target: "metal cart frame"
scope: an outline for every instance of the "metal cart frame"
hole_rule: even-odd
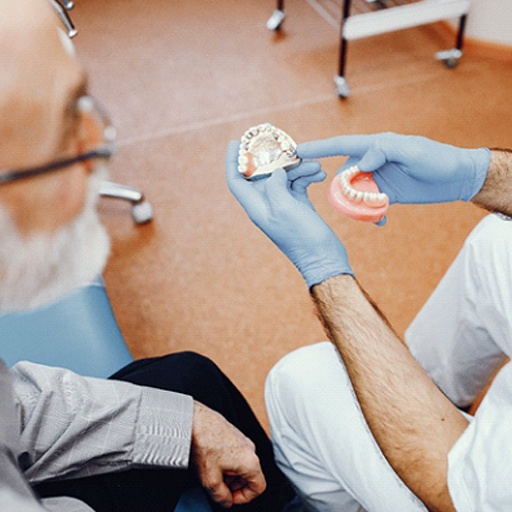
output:
[[[386,7],[384,0],[363,0],[368,3],[378,3],[382,9],[367,13],[351,15],[352,0],[342,0],[341,7],[340,38],[338,69],[338,75],[334,78],[337,92],[340,98],[346,98],[351,94],[345,74],[346,70],[348,41],[356,39],[430,23],[444,19],[459,18],[459,24],[454,48],[436,53],[435,57],[450,68],[457,66],[459,60],[462,56],[462,51],[467,15],[470,4],[470,0],[426,0],[405,5]],[[280,30],[286,15],[284,8],[284,0],[277,0],[277,6],[267,22],[267,29],[275,31]],[[372,19],[373,23],[365,23],[365,17],[367,22]]]

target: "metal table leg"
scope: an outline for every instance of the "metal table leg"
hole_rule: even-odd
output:
[[[346,58],[348,42],[345,38],[343,32],[345,22],[350,14],[351,0],[344,0],[342,10],[340,29],[340,42],[338,75],[334,79],[338,95],[341,98],[347,98],[351,92],[347,81],[345,77]]]
[[[460,19],[458,32],[456,38],[456,44],[454,48],[447,50],[441,51],[436,53],[435,58],[442,61],[449,68],[453,68],[457,66],[459,61],[463,54],[462,50],[465,27],[466,26],[467,14],[462,15]]]

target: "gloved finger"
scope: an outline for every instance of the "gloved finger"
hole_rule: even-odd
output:
[[[321,164],[317,161],[307,160],[308,161],[303,161],[297,166],[287,172],[288,178],[290,181],[294,181],[299,178],[302,177],[316,174],[321,168]]]
[[[288,179],[285,171],[281,168],[274,171],[272,175],[265,181],[265,193],[270,204],[278,204],[285,205],[292,197],[288,188]]]
[[[380,148],[376,147],[372,147],[366,152],[357,165],[360,170],[365,172],[374,171],[379,169],[388,162],[386,155]]]
[[[300,158],[316,158],[345,155],[361,157],[371,146],[375,139],[375,135],[344,135],[326,139],[302,143],[297,146],[297,153]]]
[[[233,194],[240,202],[245,203],[245,198],[249,199],[257,193],[250,184],[238,170],[238,161],[239,141],[231,141],[228,146],[225,159],[226,177],[229,188]]]
[[[253,222],[257,222],[262,213],[265,209],[265,201],[258,187],[253,183],[246,180],[238,170],[238,151],[239,145],[238,141],[232,141],[228,146],[226,157],[226,176],[228,187],[238,201],[245,210],[249,217]]]
[[[308,187],[312,183],[318,183],[324,181],[328,174],[321,170],[316,173],[312,175],[299,178],[292,182],[292,190],[299,193],[304,193]]]
[[[387,216],[384,216],[381,220],[375,223],[374,224],[378,226],[382,226],[386,224],[387,220]]]
[[[235,184],[239,181],[239,178],[245,179],[241,175],[238,170],[238,164],[239,142],[234,140],[229,142],[226,153],[225,160],[226,177],[228,185]]]

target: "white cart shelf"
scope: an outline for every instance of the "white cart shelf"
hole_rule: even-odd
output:
[[[447,67],[455,67],[462,55],[463,40],[466,18],[470,5],[470,0],[421,0],[417,1],[395,0],[342,0],[336,4],[341,8],[340,27],[340,46],[338,75],[334,78],[339,97],[344,98],[349,97],[350,91],[345,75],[347,47],[349,41],[427,24],[448,19],[460,18],[459,27],[454,48],[438,52],[435,57],[444,62]],[[267,28],[271,30],[280,30],[286,15],[284,8],[284,0],[278,0],[276,9],[267,22]],[[314,0],[320,6],[320,1]]]

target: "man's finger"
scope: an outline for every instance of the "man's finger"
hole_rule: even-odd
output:
[[[233,492],[233,503],[238,505],[248,503],[259,496],[265,491],[266,487],[266,482],[264,477],[262,473],[258,472],[250,477],[244,477],[246,484],[238,490]]]
[[[238,170],[238,157],[239,145],[238,141],[231,141],[228,146],[225,159],[226,177],[228,185],[230,189],[236,197],[243,196],[250,193],[251,188],[243,176]]]
[[[346,155],[351,156],[361,157],[371,146],[375,139],[375,135],[347,135],[345,136],[340,136],[327,139],[313,141],[302,143],[297,146],[297,153],[300,158],[317,158]]]
[[[358,166],[361,171],[373,171],[377,170],[384,165],[387,161],[386,155],[380,148],[374,147],[369,150],[361,159]]]
[[[265,190],[269,203],[269,204],[282,205],[286,204],[292,197],[288,189],[288,179],[286,173],[283,169],[276,169],[270,177],[266,179],[265,186]]]
[[[311,183],[318,183],[324,181],[327,175],[323,170],[309,176],[296,179],[292,184],[292,188],[295,192],[299,193],[303,193],[308,187]]]
[[[227,185],[235,197],[246,211],[250,218],[254,220],[258,216],[258,212],[263,208],[260,194],[257,188],[254,184],[246,180],[238,170],[238,153],[239,143],[233,140],[228,146],[225,161]]]
[[[230,508],[233,504],[233,496],[229,488],[224,481],[221,470],[218,467],[211,470],[203,481],[203,485],[207,490],[214,501],[226,508]]]
[[[313,161],[303,161],[297,166],[287,172],[288,180],[293,181],[299,178],[316,174],[317,172],[321,170],[321,166],[319,162]]]

